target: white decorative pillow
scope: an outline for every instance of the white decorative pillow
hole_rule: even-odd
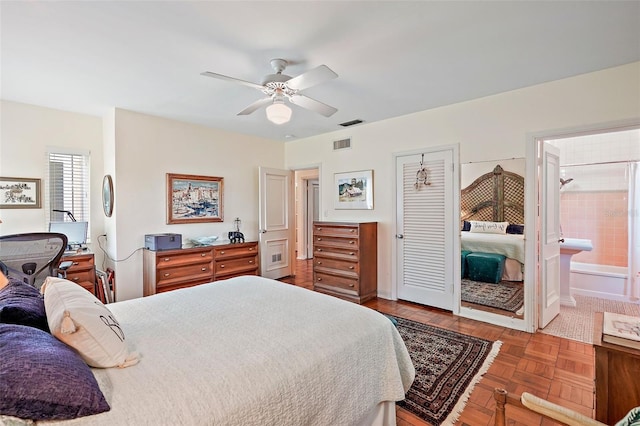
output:
[[[481,233],[486,233],[505,234],[509,223],[507,222],[500,222],[478,221],[470,221],[470,232]]]
[[[78,352],[88,365],[101,368],[116,367],[125,367],[136,364],[138,360],[138,355],[128,351],[124,333],[119,324],[109,309],[92,294],[77,284],[61,278],[47,277],[40,291],[44,294],[44,301],[48,324],[52,334],[61,341],[72,347]]]

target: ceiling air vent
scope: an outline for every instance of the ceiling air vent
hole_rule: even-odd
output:
[[[348,121],[346,122],[338,124],[343,127],[347,127],[362,123],[364,121],[357,119],[355,120]]]
[[[336,150],[347,149],[351,147],[351,140],[352,139],[348,138],[347,139],[343,139],[339,140],[333,142],[333,149]]]

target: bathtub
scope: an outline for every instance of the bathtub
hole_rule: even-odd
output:
[[[573,295],[580,295],[622,301],[630,301],[627,285],[628,271],[628,267],[623,267],[574,262],[572,260],[570,270],[570,284]]]

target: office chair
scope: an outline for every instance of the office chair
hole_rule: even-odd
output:
[[[0,236],[0,260],[5,264],[9,277],[20,280],[37,288],[41,287],[44,280],[47,276],[55,276],[66,277],[66,270],[71,266],[73,262],[64,262],[59,266],[60,260],[67,246],[67,238],[65,234],[44,232],[28,233]]]

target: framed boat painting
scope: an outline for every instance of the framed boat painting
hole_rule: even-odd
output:
[[[175,174],[167,173],[167,224],[214,222],[223,222],[223,178],[195,175]]]
[[[364,170],[360,171],[339,173],[335,173],[335,209],[373,209],[373,170]]]

